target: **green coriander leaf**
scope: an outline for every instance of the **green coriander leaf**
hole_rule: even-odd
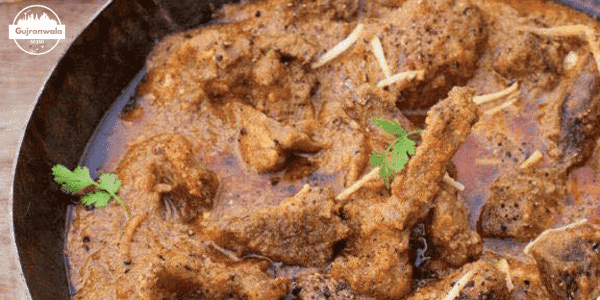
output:
[[[402,147],[407,153],[411,155],[411,156],[415,154],[416,144],[416,142],[408,138],[404,138],[402,143]]]
[[[394,172],[389,166],[388,154],[386,152],[374,151],[370,158],[371,165],[375,168],[375,167],[379,167],[380,169],[379,173],[379,177],[384,179],[386,183],[386,184],[389,188],[389,182],[388,177],[393,176]]]
[[[78,166],[74,171],[71,171],[64,166],[59,164],[53,167],[52,171],[54,176],[55,176],[54,180],[62,185],[63,191],[74,194],[80,192],[85,188],[89,186],[95,184],[89,174],[89,169],[86,167],[82,167]]]
[[[107,205],[111,197],[111,196],[108,192],[104,191],[96,191],[92,193],[89,193],[82,198],[82,200],[83,204],[87,205],[91,205],[93,204],[97,207],[103,207]]]
[[[376,126],[382,129],[387,133],[393,135],[399,136],[399,137],[408,135],[408,134],[401,126],[397,121],[393,120],[391,121],[379,118],[375,116],[371,118],[371,122]]]
[[[121,186],[121,182],[115,174],[102,174],[97,184],[90,176],[88,168],[79,166],[73,171],[68,170],[67,168],[59,164],[53,167],[54,180],[61,184],[65,192],[74,193],[79,193],[85,188],[92,185],[96,186],[97,190],[94,192],[86,194],[82,199],[83,205],[94,205],[97,207],[103,207],[107,205],[111,198],[114,198],[119,204],[127,216],[129,218],[129,213],[125,204],[116,194]]]
[[[380,178],[383,178],[386,184],[386,187],[389,188],[389,182],[391,181],[388,179],[394,175],[394,171],[387,165],[383,165],[385,166],[380,166],[380,170],[379,174]]]
[[[404,166],[408,161],[408,157],[405,152],[404,154],[402,151],[392,151],[391,156],[391,160],[390,164],[394,171],[399,172]]]
[[[98,183],[100,188],[110,193],[116,193],[119,189],[121,185],[121,181],[118,179],[116,174],[102,174],[99,179]]]
[[[371,117],[371,122],[376,126],[384,130],[389,134],[397,136],[396,137],[385,152],[373,151],[370,157],[371,166],[380,168],[379,175],[380,178],[384,179],[387,187],[389,188],[390,177],[392,177],[399,172],[405,166],[409,159],[409,155],[414,155],[416,143],[407,137],[411,134],[420,132],[423,130],[418,130],[410,132],[406,132],[397,121],[393,120],[391,121],[375,117]]]
[[[405,137],[403,138],[399,138],[394,141],[391,150],[392,167],[397,173],[401,170],[408,161],[409,158],[407,154],[414,155],[415,151],[415,142]]]
[[[387,154],[383,152],[377,151],[373,151],[373,152],[370,157],[370,162],[373,167],[379,167],[387,165]]]

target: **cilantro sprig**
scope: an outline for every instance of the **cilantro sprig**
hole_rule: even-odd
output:
[[[422,130],[417,130],[409,132],[406,132],[396,120],[387,120],[376,117],[372,117],[371,122],[376,126],[388,133],[396,137],[385,151],[373,151],[370,157],[370,162],[373,168],[380,167],[379,177],[384,179],[387,187],[389,188],[389,178],[392,177],[400,171],[408,161],[408,155],[414,155],[415,151],[415,142],[407,137],[411,134],[422,132]]]
[[[63,165],[58,164],[53,167],[52,171],[54,176],[54,180],[62,185],[63,191],[73,194],[79,193],[85,188],[93,185],[97,187],[96,191],[86,194],[82,199],[83,205],[94,205],[97,207],[103,207],[107,205],[112,196],[120,205],[129,218],[129,214],[124,203],[116,194],[120,187],[121,183],[116,174],[103,174],[102,173],[97,183],[91,177],[88,168],[79,166],[73,171],[71,171]]]

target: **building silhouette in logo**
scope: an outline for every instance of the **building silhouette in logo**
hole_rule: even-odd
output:
[[[48,17],[47,13],[43,12],[41,16],[33,13],[25,14],[25,16],[17,20],[16,25],[23,27],[28,27],[32,28],[37,27],[47,27],[51,28],[55,26],[59,25],[57,21]]]

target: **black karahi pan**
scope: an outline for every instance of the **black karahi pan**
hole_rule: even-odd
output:
[[[42,90],[33,111],[20,146],[12,190],[12,225],[13,251],[17,253],[23,276],[32,299],[50,299],[55,300],[72,299],[65,257],[65,228],[68,206],[78,201],[77,197],[65,194],[53,179],[51,167],[59,163],[73,170],[78,163],[88,142],[104,115],[125,87],[144,66],[146,58],[158,41],[168,34],[196,27],[211,21],[211,15],[225,3],[236,2],[231,0],[218,0],[210,1],[194,0],[164,1],[115,0],[107,4],[83,31],[60,60]]]
[[[17,255],[22,272],[18,276],[24,277],[32,300],[46,299],[59,300],[72,298],[65,257],[65,237],[68,206],[77,202],[79,198],[62,193],[58,183],[54,182],[51,169],[55,164],[62,164],[72,170],[78,165],[87,144],[105,114],[116,100],[121,92],[144,66],[146,58],[158,41],[168,34],[196,27],[211,21],[212,14],[224,4],[237,2],[232,0],[205,1],[201,0],[155,0],[151,1],[129,0],[116,0],[107,4],[73,43],[59,62],[43,88],[37,101],[23,137],[15,170],[11,204],[13,221],[11,231],[13,243],[12,249]],[[563,3],[596,16],[600,16],[600,5],[593,0],[582,1],[562,0]]]

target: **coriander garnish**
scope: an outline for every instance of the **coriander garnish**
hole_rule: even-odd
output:
[[[370,157],[370,163],[374,168],[379,167],[379,177],[383,179],[389,189],[389,177],[392,177],[400,171],[408,161],[408,154],[414,155],[415,151],[415,142],[407,137],[411,134],[420,132],[423,130],[417,130],[409,132],[406,132],[397,121],[393,120],[390,121],[376,117],[372,117],[371,122],[376,126],[382,129],[387,133],[396,136],[396,137],[385,151],[373,151]]]
[[[115,199],[120,205],[128,218],[129,216],[125,205],[116,194],[120,187],[121,183],[116,174],[102,174],[97,183],[92,179],[89,173],[89,168],[79,166],[73,171],[71,171],[62,165],[58,164],[53,167],[52,171],[54,175],[54,180],[62,185],[63,191],[73,194],[80,193],[83,189],[92,185],[97,187],[96,191],[86,194],[82,199],[83,205],[94,205],[97,207],[103,207],[107,205],[111,197]]]

